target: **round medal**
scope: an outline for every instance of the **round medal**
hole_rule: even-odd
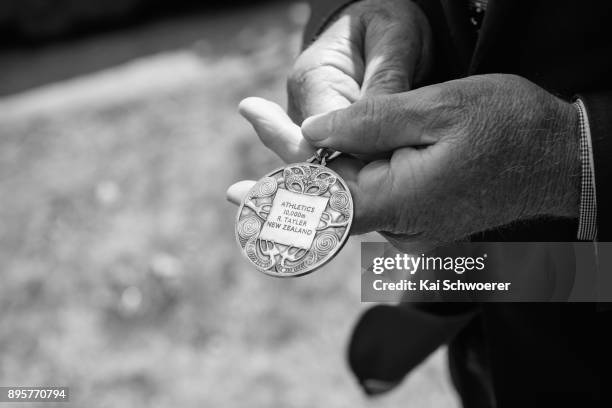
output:
[[[343,245],[348,237],[353,217],[353,203],[351,195],[345,182],[338,174],[323,165],[309,162],[291,164],[273,171],[258,181],[251,189],[243,200],[238,210],[235,229],[237,241],[244,255],[259,271],[277,277],[293,277],[307,274],[322,266],[333,258]]]

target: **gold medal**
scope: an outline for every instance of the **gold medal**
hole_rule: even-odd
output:
[[[237,214],[235,229],[237,241],[244,255],[258,270],[269,275],[279,277],[293,277],[307,274],[322,266],[332,259],[342,247],[348,237],[353,217],[353,201],[349,190],[344,180],[337,174],[326,166],[326,162],[338,156],[339,152],[331,152],[326,149],[319,149],[313,157],[306,162],[290,164],[269,173],[255,184],[242,201]]]

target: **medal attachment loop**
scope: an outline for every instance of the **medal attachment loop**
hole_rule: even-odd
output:
[[[322,166],[326,166],[326,164],[340,155],[342,153],[328,148],[318,148],[312,157],[307,160],[308,163],[317,162]]]

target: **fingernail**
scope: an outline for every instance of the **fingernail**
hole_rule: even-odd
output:
[[[328,133],[327,128],[326,121],[324,118],[327,114],[323,113],[321,114],[313,115],[304,120],[301,126],[302,133],[307,140],[314,141],[321,141],[327,138]]]

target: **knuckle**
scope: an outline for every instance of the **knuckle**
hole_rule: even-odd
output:
[[[325,131],[327,134],[327,136],[333,136],[337,135],[341,132],[343,124],[343,121],[340,114],[336,113],[330,115],[330,118],[327,124]]]
[[[318,67],[313,65],[309,62],[309,58],[302,56],[309,51],[305,51],[296,61],[290,73],[288,74],[286,82],[286,90],[288,98],[288,102],[289,114],[292,119],[299,121],[303,120],[305,106],[307,102],[308,93],[315,82],[314,77]]]
[[[371,81],[378,92],[385,93],[395,93],[407,91],[410,89],[410,82],[407,73],[397,63],[390,63],[389,65],[382,67],[375,73],[371,76]]]
[[[298,91],[301,86],[305,80],[307,76],[308,71],[302,67],[295,67],[288,76],[287,81],[287,85],[288,89],[294,92]]]
[[[288,83],[297,85],[305,81],[308,77],[310,72],[318,66],[312,62],[317,60],[312,57],[314,45],[302,52],[295,61],[291,70],[288,76]]]
[[[393,156],[391,166],[396,170],[401,168],[401,176],[390,180],[393,189],[389,197],[402,197],[402,199],[396,199],[394,205],[396,232],[408,233],[421,232],[424,216],[422,206],[426,201],[426,195],[422,188],[417,175],[422,173],[414,159],[414,155],[404,156],[400,153]]]
[[[366,132],[368,137],[377,137],[376,133],[378,129],[376,118],[376,108],[374,102],[370,99],[365,99],[360,102],[361,106],[361,113],[359,118],[357,118],[359,123],[359,127]]]
[[[379,100],[384,99],[383,97],[364,99],[363,102],[362,114],[359,120],[359,127],[367,134],[363,135],[373,140],[375,148],[378,150],[384,150],[383,128],[386,124],[380,114],[379,104],[380,104]]]
[[[469,106],[469,98],[460,86],[457,86],[451,82],[428,87],[425,97],[421,99],[421,111],[428,113],[423,116],[424,120],[423,127],[424,131],[434,131],[439,132],[447,129],[446,133],[453,134],[449,129],[455,129],[465,122],[466,117],[470,117]]]

